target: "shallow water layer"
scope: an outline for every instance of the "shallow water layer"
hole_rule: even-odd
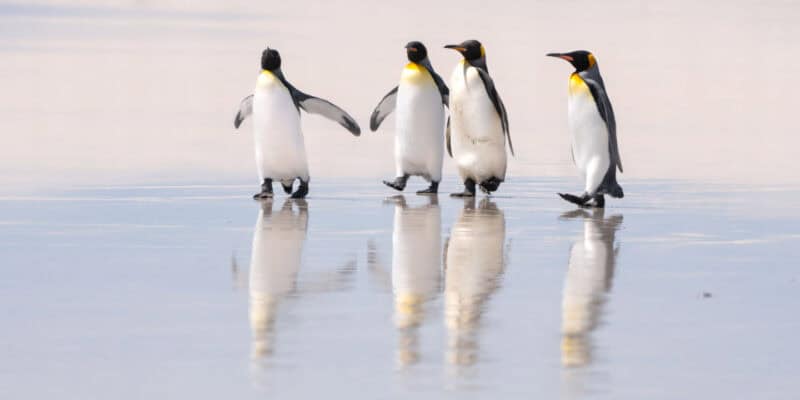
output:
[[[789,399],[800,389],[796,332],[800,327],[800,276],[796,264],[800,239],[798,187],[700,186],[675,181],[626,183],[624,200],[609,200],[606,210],[575,210],[553,194],[576,186],[575,182],[556,179],[516,179],[502,187],[497,196],[469,201],[394,194],[374,181],[319,181],[306,201],[288,201],[280,194],[271,202],[257,203],[247,196],[256,186],[105,187],[0,199],[0,257],[3,261],[0,310],[0,392],[3,398],[342,398],[610,398],[738,398]]]

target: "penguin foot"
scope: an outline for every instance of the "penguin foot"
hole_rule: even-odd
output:
[[[273,179],[267,178],[263,180],[261,187],[261,192],[257,193],[253,195],[253,199],[264,199],[273,197],[272,180]]]
[[[438,193],[438,189],[439,183],[440,182],[432,181],[430,185],[427,189],[417,191],[416,194],[421,195],[434,195]]]
[[[592,198],[586,194],[581,197],[566,193],[557,193],[561,198],[569,202],[577,205],[581,207],[585,207],[587,202]]]
[[[255,194],[254,193],[253,198],[254,200],[265,199],[269,199],[273,198],[274,195],[273,192],[260,192]]]
[[[605,203],[604,196],[601,194],[597,194],[593,197],[594,201],[593,207],[598,208],[604,208]]]
[[[476,187],[475,181],[471,179],[467,179],[464,183],[465,188],[463,192],[459,193],[451,193],[451,197],[465,198],[466,197],[474,197],[476,190],[475,185]]]
[[[293,182],[292,182],[287,185],[287,184],[282,183],[282,187],[284,191],[287,194],[292,194]]]
[[[492,192],[497,190],[502,182],[503,181],[495,177],[493,177],[480,183],[479,187],[484,193],[489,194]]]
[[[290,197],[293,199],[301,199],[305,198],[308,193],[309,189],[308,181],[304,181],[300,178],[300,183],[297,189]]]
[[[384,184],[394,189],[399,191],[403,191],[405,188],[407,181],[409,177],[408,175],[404,175],[402,176],[396,177],[394,181],[383,181]]]

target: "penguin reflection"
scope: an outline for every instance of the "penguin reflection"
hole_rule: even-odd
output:
[[[619,249],[614,247],[615,234],[624,219],[619,214],[604,219],[604,209],[596,209],[591,214],[584,210],[577,210],[561,215],[565,219],[582,218],[584,225],[583,239],[575,242],[571,249],[563,292],[562,307],[562,340],[561,344],[562,364],[567,367],[579,367],[587,365],[592,362],[592,346],[591,333],[597,326],[601,318],[606,297],[606,293],[610,290],[617,256]]]
[[[306,201],[287,199],[280,210],[274,213],[272,209],[272,199],[267,199],[262,201],[254,232],[249,282],[250,308],[250,321],[252,333],[252,357],[259,358],[271,354],[274,337],[273,331],[275,319],[281,300],[294,291],[301,260],[302,249],[305,241],[308,221],[308,207]],[[299,209],[295,212],[293,205]]]
[[[436,196],[429,197],[426,205],[415,207],[409,207],[404,196],[396,196],[388,200],[395,204],[393,231],[393,245],[391,275],[391,283],[394,300],[394,323],[399,335],[396,357],[399,367],[405,367],[415,363],[419,360],[418,342],[418,330],[425,317],[425,304],[435,296],[441,287],[441,214]],[[374,242],[368,244],[370,270],[374,277],[380,278],[383,271]],[[385,278],[380,280],[389,281]]]
[[[448,334],[447,360],[454,365],[471,365],[476,361],[478,347],[477,332],[486,301],[495,290],[505,265],[505,221],[503,212],[492,202],[484,198],[476,208],[474,198],[464,199],[464,208],[453,226],[445,248],[445,317]]]

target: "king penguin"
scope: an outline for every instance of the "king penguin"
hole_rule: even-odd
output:
[[[385,95],[373,111],[370,121],[370,130],[376,131],[383,120],[396,108],[397,112],[394,145],[396,173],[395,181],[383,181],[386,185],[399,191],[404,190],[409,176],[420,176],[431,183],[428,189],[417,191],[417,194],[436,194],[441,180],[444,146],[443,142],[444,120],[444,108],[448,102],[448,89],[441,77],[435,72],[427,55],[427,49],[421,42],[411,41],[405,47],[409,62],[402,71],[399,84]]]
[[[233,124],[238,129],[241,124],[249,115],[253,115],[256,160],[261,184],[261,191],[253,196],[254,199],[272,198],[273,194],[272,185],[273,180],[280,181],[286,194],[291,193],[294,180],[299,179],[300,183],[295,192],[291,194],[291,198],[305,198],[309,189],[309,175],[303,136],[300,123],[300,110],[321,115],[338,123],[356,136],[360,136],[360,128],[353,118],[342,109],[328,101],[301,92],[288,82],[281,70],[281,57],[277,50],[268,48],[263,51],[261,59],[261,72],[258,77],[254,93],[242,99]]]
[[[448,120],[446,138],[448,152],[456,161],[459,173],[465,187],[464,192],[451,194],[456,197],[474,197],[476,184],[486,193],[496,191],[505,178],[507,161],[505,146],[507,140],[512,156],[514,152],[509,131],[506,109],[488,72],[485,49],[478,40],[468,40],[460,44],[444,46],[462,53],[463,59],[455,68],[450,79],[451,94],[449,98],[450,120]]]
[[[572,145],[572,159],[580,171],[585,183],[584,192],[581,196],[559,193],[562,198],[580,206],[593,206],[601,209],[605,204],[604,193],[616,198],[624,197],[623,191],[616,179],[616,168],[623,172],[618,146],[614,113],[602,79],[596,59],[592,53],[582,50],[568,53],[550,53],[546,56],[561,58],[569,62],[575,67],[575,71],[570,75],[568,103],[568,122]]]

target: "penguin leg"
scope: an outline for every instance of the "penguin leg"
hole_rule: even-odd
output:
[[[260,199],[271,198],[273,197],[272,180],[271,178],[265,178],[261,186],[261,192],[257,193],[253,195],[253,199]]]
[[[300,182],[300,183],[297,189],[291,196],[292,199],[301,199],[305,198],[308,193],[309,189],[309,183],[308,179],[307,181],[302,180],[302,178],[298,178]]]
[[[593,197],[594,201],[594,205],[592,205],[596,208],[604,208],[605,203],[604,196],[603,194],[598,193]]]
[[[581,197],[570,194],[564,193],[557,193],[561,198],[569,202],[577,205],[581,207],[584,207],[588,201],[592,199],[592,197],[585,193]]]
[[[450,197],[474,197],[476,190],[476,185],[475,181],[469,178],[464,181],[465,188],[463,192],[459,193],[452,193]]]
[[[294,181],[293,179],[290,183],[286,184],[285,182],[281,182],[282,187],[285,193],[287,194],[291,194],[292,192],[292,190]]]
[[[502,181],[495,177],[493,177],[480,183],[480,185],[479,185],[481,189],[484,193],[489,194],[492,192],[497,190]]]
[[[415,192],[419,195],[433,194],[437,194],[438,192],[439,181],[432,181],[431,182],[430,186],[426,189]]]
[[[394,181],[383,181],[384,184],[394,189],[399,191],[403,191],[409,178],[409,174],[404,174],[401,176],[396,177]]]

